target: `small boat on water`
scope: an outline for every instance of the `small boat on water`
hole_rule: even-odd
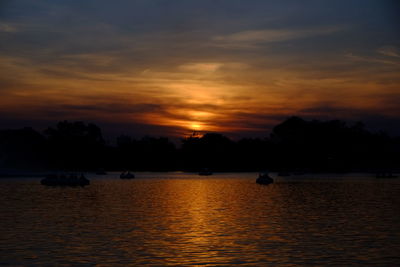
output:
[[[198,175],[203,176],[209,176],[213,174],[209,169],[206,168],[204,169],[198,173]]]
[[[393,174],[394,173],[388,172],[384,172],[380,173],[376,173],[376,178],[381,179],[394,178],[398,178],[398,176]]]
[[[76,174],[50,174],[45,177],[45,178],[41,180],[41,184],[43,185],[50,186],[82,186],[89,185],[90,181],[82,174],[79,176]]]
[[[107,175],[107,173],[104,169],[100,169],[98,170],[97,170],[95,174],[98,175]]]
[[[213,174],[212,172],[208,171],[202,171],[198,173],[198,175],[203,176],[209,176]]]
[[[121,179],[131,179],[135,178],[135,175],[130,172],[131,171],[127,171],[120,174],[120,176]]]
[[[268,173],[264,172],[266,173],[260,173],[258,178],[256,179],[256,183],[266,185],[273,183],[274,181],[268,174]]]

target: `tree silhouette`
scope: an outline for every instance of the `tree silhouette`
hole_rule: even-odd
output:
[[[80,170],[101,168],[104,163],[103,153],[104,154],[105,143],[100,128],[93,124],[86,124],[82,122],[74,122],[62,121],[57,124],[56,128],[49,128],[43,132],[47,137],[47,150],[51,157],[52,165],[57,168],[66,169],[75,169]]]
[[[231,168],[234,150],[234,143],[227,137],[217,133],[208,133],[200,137],[189,137],[182,140],[181,154],[183,158],[184,169],[195,171],[198,171],[204,168],[208,168],[212,170],[225,170]]]
[[[384,132],[370,133],[360,121],[350,126],[341,120],[321,121],[315,120],[307,121],[298,117],[291,117],[274,127],[269,137],[261,138],[247,138],[235,141],[219,133],[207,133],[202,136],[195,135],[182,139],[181,147],[176,147],[168,138],[147,136],[137,140],[124,134],[118,137],[114,146],[105,143],[100,127],[90,123],[63,121],[45,130],[43,135],[31,128],[0,131],[0,168],[75,170],[96,170],[101,169],[114,170],[169,171],[176,170],[199,171],[205,168],[215,171],[259,171],[263,170],[290,171],[333,171],[337,172],[350,171],[377,171],[398,169],[400,165],[400,137],[391,137]]]

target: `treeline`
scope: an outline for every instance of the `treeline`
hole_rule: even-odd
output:
[[[324,121],[307,121],[297,117],[292,117],[274,127],[271,134],[264,138],[246,138],[235,141],[221,134],[209,133],[199,136],[194,135],[183,139],[178,147],[166,137],[145,137],[138,139],[124,135],[117,138],[115,146],[108,144],[104,139],[100,128],[94,124],[79,122],[60,121],[55,128],[49,128],[40,133],[31,128],[4,130],[0,131],[0,169],[20,169],[94,171],[102,169],[110,170],[155,171],[197,171],[207,168],[213,171],[258,171],[262,170],[319,172],[324,171],[340,172],[351,171],[363,171],[394,170],[400,168],[400,137],[391,137],[384,133],[370,133],[361,122],[350,126],[340,120]]]

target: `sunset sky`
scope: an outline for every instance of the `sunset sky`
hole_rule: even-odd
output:
[[[60,120],[81,120],[98,124],[107,133],[123,133],[141,136],[145,134],[169,136],[182,136],[194,130],[219,132],[232,136],[266,136],[274,125],[293,114],[310,119],[330,119],[361,120],[372,127],[384,129],[400,135],[400,1],[378,0],[289,0],[285,1],[227,0],[162,0],[112,1],[0,0],[0,128],[31,126],[38,128],[51,125]]]

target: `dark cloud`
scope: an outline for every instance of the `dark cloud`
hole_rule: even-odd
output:
[[[103,103],[105,104],[87,105],[66,105],[60,106],[60,110],[71,111],[94,111],[98,112],[117,113],[140,113],[155,112],[159,112],[163,110],[162,106],[158,104],[135,104],[113,103]]]
[[[362,121],[370,130],[375,131],[384,131],[392,135],[396,136],[400,136],[400,128],[398,127],[400,124],[400,118],[392,115],[388,115],[378,114],[367,110],[353,109],[355,108],[337,107],[333,106],[327,103],[324,104],[326,105],[313,107],[302,110],[297,114],[307,119],[331,120],[336,119],[341,119],[348,122],[353,123],[357,121]]]

